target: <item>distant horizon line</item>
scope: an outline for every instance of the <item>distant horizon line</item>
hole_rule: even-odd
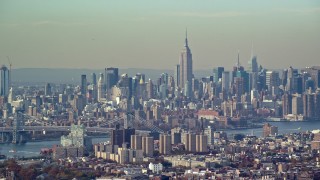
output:
[[[113,66],[107,66],[104,68],[89,68],[65,67],[52,67],[54,68],[48,67],[26,67],[12,68],[12,70],[27,69],[59,69],[66,70],[70,69],[75,70],[104,70],[105,68],[109,68],[113,67],[114,68],[118,68],[119,70],[124,69],[137,69],[152,70],[156,70],[158,71],[163,70],[167,70],[174,71],[174,68],[170,69],[165,69],[147,68],[129,67],[125,68]],[[208,68],[194,69],[194,71],[208,70],[212,70],[214,68],[219,67],[223,67],[225,68],[225,66],[213,66],[212,68]],[[289,65],[288,67],[276,68],[263,68],[269,70],[267,69],[277,70],[286,69],[292,66]],[[316,66],[320,66],[320,65],[309,65],[311,66],[299,67],[294,67],[292,68],[299,69],[306,68]],[[226,68],[228,70],[232,70],[232,68],[230,69]],[[244,66],[245,70],[247,69]],[[8,65],[7,67],[9,67]]]

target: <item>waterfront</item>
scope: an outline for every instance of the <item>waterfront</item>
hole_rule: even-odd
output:
[[[18,157],[31,157],[40,155],[40,152],[42,148],[52,148],[54,144],[55,145],[60,144],[60,140],[53,140],[51,141],[44,141],[32,142],[28,142],[25,144],[0,144],[0,154],[3,154],[10,158],[11,157],[17,156]],[[108,140],[108,138],[99,137],[95,137],[91,139],[93,143],[103,142]]]
[[[274,122],[266,122],[276,127],[277,125],[279,134],[284,134],[294,132],[302,132],[310,130],[320,129],[320,121],[276,121]],[[251,135],[253,132],[253,135],[260,137],[261,137],[263,132],[262,128],[257,128],[253,129],[249,129],[231,130],[226,130],[225,133],[226,131],[228,135],[234,134],[238,134]]]
[[[19,157],[30,157],[39,155],[41,148],[52,148],[52,146],[56,144],[60,144],[60,140],[55,140],[53,141],[30,142],[28,142],[25,144],[20,145],[10,144],[0,144],[0,153],[5,155],[8,157],[12,157],[15,155]],[[271,125],[278,126],[279,132],[279,134],[283,134],[293,132],[303,132],[309,130],[311,130],[320,129],[320,121],[306,121],[302,122],[296,121],[298,122],[267,122],[271,124]],[[262,128],[257,128],[253,129],[248,129],[232,130],[228,130],[224,131],[229,135],[236,134],[241,134],[248,135],[253,133],[255,135],[259,137],[262,135]],[[92,139],[93,143],[108,141],[107,137],[105,138],[100,137],[96,137]],[[16,151],[14,152],[8,152],[12,150]]]

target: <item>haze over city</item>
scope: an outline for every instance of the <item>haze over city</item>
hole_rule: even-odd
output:
[[[175,64],[179,63],[179,53],[183,47],[186,27],[188,31],[189,45],[193,52],[193,59],[194,69],[210,69],[215,66],[224,66],[229,69],[236,63],[238,49],[240,53],[240,62],[245,68],[250,57],[253,43],[253,52],[258,58],[259,63],[266,68],[286,68],[290,65],[297,68],[315,65],[319,62],[320,49],[320,2],[291,0],[281,1],[272,0],[268,1],[200,1],[163,1],[159,2],[143,0],[139,1],[85,1],[81,0],[59,1],[42,1],[38,0],[24,1],[11,1],[5,0],[0,2],[0,58],[1,64],[7,63],[7,55],[11,60],[14,68],[80,68],[99,69],[106,66],[112,66],[122,68],[174,69]]]
[[[23,1],[1,0],[0,5],[0,179],[14,180],[55,179],[147,179],[151,180],[212,179],[255,179],[259,180],[268,179],[320,179],[320,28],[320,1],[276,0],[255,1],[251,0],[175,0],[152,1],[148,0],[86,1],[82,0],[54,1],[33,0]]]

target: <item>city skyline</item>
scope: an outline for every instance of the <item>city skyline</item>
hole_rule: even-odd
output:
[[[257,61],[266,68],[285,68],[289,65],[299,68],[307,66],[318,65],[320,41],[320,22],[320,4],[316,1],[301,2],[297,1],[282,1],[255,2],[245,0],[226,4],[221,1],[206,1],[199,3],[188,1],[182,5],[177,2],[172,2],[171,6],[167,9],[168,1],[153,3],[145,1],[134,3],[129,1],[115,2],[99,2],[91,3],[84,1],[72,1],[61,3],[57,1],[53,2],[33,1],[17,3],[9,1],[1,1],[0,32],[0,54],[1,64],[8,64],[7,55],[11,60],[14,68],[36,67],[51,68],[80,68],[97,69],[103,66],[124,68],[173,69],[179,59],[179,53],[184,43],[184,29],[188,28],[188,39],[192,45],[194,70],[209,69],[220,66],[230,69],[237,63],[237,53],[240,49],[240,64],[246,68],[252,52],[257,56]]]
[[[259,1],[249,0],[196,0],[173,1],[124,0],[112,1],[57,0],[53,1],[33,0],[19,2],[2,0],[0,6],[0,179],[122,179],[320,179],[320,71],[320,1],[278,0]]]

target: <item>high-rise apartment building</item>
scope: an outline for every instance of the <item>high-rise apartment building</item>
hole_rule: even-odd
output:
[[[196,134],[192,133],[186,133],[185,136],[186,136],[185,147],[186,151],[191,152],[196,152]]]
[[[208,147],[208,136],[200,134],[201,135],[196,135],[196,152],[207,152],[208,150],[207,145]]]
[[[149,157],[153,157],[154,147],[154,139],[153,137],[143,136],[142,139],[142,150],[145,156]]]
[[[172,144],[176,144],[181,143],[181,138],[182,132],[181,134],[182,130],[179,128],[175,128],[171,129]],[[169,115],[168,118],[170,118]]]
[[[142,149],[142,136],[140,135],[131,135],[131,149],[135,149],[137,150]]]
[[[159,150],[160,154],[165,154],[163,155],[171,154],[172,147],[170,146],[172,146],[171,141],[171,135],[165,134],[160,134],[159,141]]]
[[[185,84],[188,80],[188,82],[192,82],[193,74],[193,69],[192,54],[190,49],[188,45],[188,42],[187,35],[186,33],[185,44],[180,55],[180,76],[179,80],[180,84],[179,86],[180,88],[184,88],[185,86]]]
[[[208,136],[207,137],[208,143],[208,145],[213,145],[214,143],[214,128],[210,126],[208,126],[208,127],[204,129],[204,135]]]

